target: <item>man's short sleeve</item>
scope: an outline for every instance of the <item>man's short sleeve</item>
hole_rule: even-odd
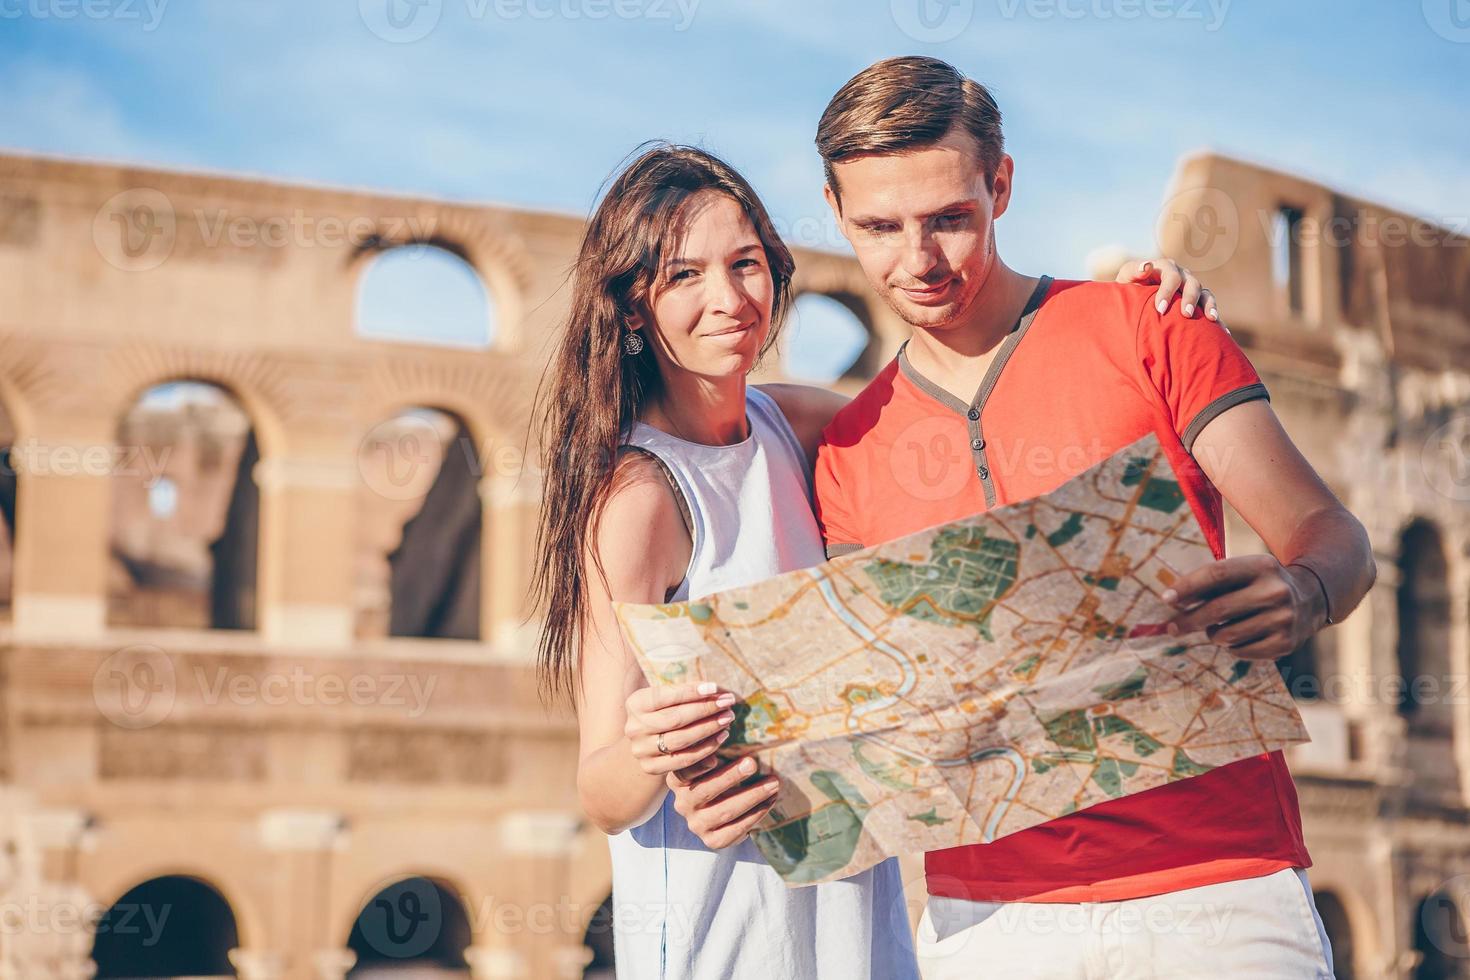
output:
[[[1207,424],[1227,410],[1246,401],[1270,396],[1253,366],[1223,324],[1203,318],[1191,319],[1182,315],[1177,302],[1162,316],[1152,304],[1151,292],[1140,313],[1137,336],[1137,356],[1146,380],[1159,395],[1186,451],[1192,452],[1195,439]]]
[[[816,517],[826,545],[826,555],[830,558],[861,549],[861,538],[855,529],[839,476],[839,453],[823,434],[824,438],[818,448],[814,471],[814,492]]]

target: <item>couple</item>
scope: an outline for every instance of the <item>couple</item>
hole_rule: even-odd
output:
[[[689,147],[652,148],[624,167],[591,218],[575,267],[570,319],[548,377],[542,417],[546,480],[534,584],[547,616],[539,651],[542,682],[574,703],[580,724],[579,799],[591,819],[611,837],[617,970],[622,978],[874,978],[1165,976],[1331,977],[1331,953],[1303,870],[1309,863],[1291,777],[1278,751],[1081,811],[995,841],[926,854],[927,903],[913,944],[896,860],[841,881],[788,890],[747,837],[779,795],[778,778],[715,756],[733,721],[734,693],[694,684],[652,690],[622,642],[609,600],[650,603],[701,597],[1050,490],[1151,431],[1162,441],[1217,560],[1175,583],[1173,631],[1204,631],[1245,659],[1275,660],[1354,608],[1375,578],[1366,534],[1297,451],[1277,421],[1259,378],[1192,279],[1174,304],[1179,274],[1159,259],[1150,284],[1061,281],[1014,272],[998,257],[995,230],[1012,194],[1013,160],[1004,153],[999,111],[986,89],[936,58],[906,57],[874,63],[833,96],[816,131],[828,202],[875,292],[914,329],[910,341],[854,400],[802,385],[746,386],[746,374],[770,346],[789,306],[793,261],[749,183],[717,158]],[[1222,494],[1263,538],[1272,555],[1223,559]]]

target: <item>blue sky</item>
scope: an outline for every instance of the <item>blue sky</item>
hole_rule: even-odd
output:
[[[0,147],[522,205],[585,214],[608,171],[638,142],[655,136],[700,143],[728,158],[751,178],[793,243],[843,248],[828,224],[811,136],[826,99],[852,74],[877,58],[910,52],[942,56],[992,88],[1005,114],[1008,148],[1017,160],[1016,198],[999,231],[1003,255],[1023,272],[1083,276],[1091,250],[1117,244],[1136,254],[1153,251],[1153,223],[1177,158],[1210,147],[1290,170],[1463,229],[1470,209],[1470,0],[648,0],[0,0]]]

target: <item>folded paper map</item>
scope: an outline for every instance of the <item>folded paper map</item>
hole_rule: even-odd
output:
[[[1214,560],[1158,440],[1151,434],[1044,496],[934,527],[809,568],[691,601],[656,605],[614,603],[623,630],[651,684],[711,680],[741,697],[723,757],[753,754],[782,780],[776,804],[751,835],[771,866],[792,886],[852,876],[892,855],[983,843],[1079,810],[1308,739],[1274,663],[1238,659],[1199,632],[1171,638],[1163,626],[1174,612],[1159,596],[1178,576]]]

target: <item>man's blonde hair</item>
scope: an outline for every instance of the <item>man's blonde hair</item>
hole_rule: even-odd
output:
[[[827,183],[841,199],[833,164],[849,157],[863,154],[896,152],[931,146],[945,137],[958,124],[974,138],[988,188],[1004,152],[1001,113],[988,90],[940,59],[921,56],[902,56],[878,61],[849,80],[832,98],[820,118],[815,143],[823,161]]]

